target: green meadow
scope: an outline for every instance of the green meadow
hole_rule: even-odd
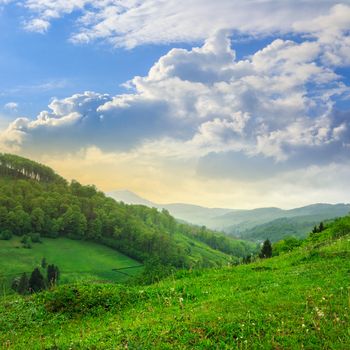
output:
[[[0,240],[0,281],[2,281],[2,286],[7,289],[10,281],[15,277],[24,272],[30,273],[36,267],[41,265],[42,258],[45,257],[48,263],[57,265],[61,273],[60,283],[67,283],[86,280],[93,281],[104,281],[123,282],[130,276],[134,276],[142,271],[141,267],[136,268],[124,269],[135,266],[140,266],[140,263],[108,247],[93,242],[63,238],[53,239],[47,238],[43,238],[41,243],[33,243],[30,249],[22,248],[21,237],[15,237],[8,241]]]
[[[169,278],[149,286],[124,286],[116,284],[77,284],[64,286],[32,296],[8,296],[0,302],[0,342],[2,348],[15,349],[248,349],[338,349],[346,350],[350,348],[349,308],[350,294],[350,235],[337,238],[326,238],[320,241],[308,242],[291,252],[269,259],[259,260],[251,264],[204,270],[180,271]]]

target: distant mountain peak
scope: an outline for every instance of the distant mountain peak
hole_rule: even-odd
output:
[[[294,222],[302,221],[306,216],[308,221],[314,224],[311,217],[317,222],[323,220],[345,215],[350,211],[350,204],[338,204],[316,203],[293,209],[283,209],[276,207],[266,207],[251,209],[234,209],[210,208],[197,205],[181,203],[162,204],[158,204],[145,199],[129,190],[116,190],[107,194],[116,200],[122,201],[128,204],[140,204],[159,209],[164,208],[168,210],[170,214],[177,218],[190,223],[198,225],[204,225],[212,229],[222,230],[228,233],[241,235],[250,230],[261,225],[265,228],[269,222],[274,228],[280,219],[295,219]]]
[[[125,189],[120,189],[122,190],[117,190],[106,193],[109,196],[113,198],[118,201],[121,201],[127,204],[135,204],[144,205],[150,207],[157,207],[158,205],[148,200],[129,190]]]

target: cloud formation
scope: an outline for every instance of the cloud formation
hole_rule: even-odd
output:
[[[67,15],[74,13],[78,18],[76,22],[76,31],[72,33],[71,40],[75,42],[89,42],[97,40],[106,40],[115,46],[128,47],[134,47],[141,44],[179,42],[192,42],[203,40],[211,35],[216,31],[226,28],[248,35],[265,35],[278,32],[286,33],[292,31],[294,22],[299,21],[308,22],[315,17],[326,14],[330,8],[339,2],[332,0],[322,0],[315,6],[314,1],[296,0],[277,1],[273,0],[262,1],[258,0],[243,1],[239,0],[220,0],[216,1],[200,0],[101,0],[97,1],[87,0],[24,0],[23,5],[29,11],[25,24],[26,29],[42,33],[48,30],[52,22]]]
[[[330,64],[336,66],[345,66],[350,64],[350,38],[349,34],[350,22],[350,6],[343,4],[337,4],[336,6],[332,7],[329,14],[317,17],[310,21],[299,21],[294,24],[293,27],[295,31],[306,33],[312,37],[316,38],[319,45],[323,48],[324,52],[322,59],[326,64]]]
[[[350,23],[346,18],[341,20],[343,13],[350,12],[350,6],[336,5],[328,15],[313,20],[310,29],[310,38],[300,42],[289,40],[277,39],[248,58],[236,61],[236,52],[231,47],[230,32],[222,29],[206,40],[203,46],[190,49],[172,49],[155,63],[146,76],[134,78],[126,84],[132,91],[124,95],[110,96],[88,91],[62,100],[55,99],[49,106],[50,111],[42,111],[35,120],[21,118],[12,123],[1,136],[2,145],[10,149],[35,149],[48,141],[53,150],[59,146],[72,150],[95,145],[107,151],[116,151],[143,147],[152,152],[161,148],[176,157],[203,157],[210,153],[231,152],[242,152],[248,157],[262,156],[269,157],[278,162],[298,157],[305,152],[326,152],[331,159],[333,154],[342,154],[349,141],[349,120],[335,115],[336,102],[341,98],[349,98],[349,88],[335,71],[334,67],[348,64],[343,58],[343,51],[348,49],[349,36],[346,28],[350,28]],[[299,21],[294,27],[304,31],[305,24]],[[338,59],[334,58],[340,41],[342,46]],[[326,39],[336,37],[339,41]]]
[[[5,104],[4,107],[6,110],[15,111],[16,111],[18,107],[18,103],[14,102],[9,102]]]

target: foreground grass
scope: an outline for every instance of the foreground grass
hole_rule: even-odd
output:
[[[42,243],[33,243],[31,249],[23,248],[18,236],[8,241],[0,240],[0,284],[7,286],[12,279],[24,272],[30,273],[35,267],[40,266],[42,258],[45,257],[48,263],[58,265],[61,272],[61,283],[68,283],[80,280],[107,281],[120,282],[124,281],[129,276],[112,270],[116,269],[140,265],[140,263],[110,248],[92,242],[84,241],[79,241],[63,238],[54,239],[44,238]],[[132,275],[140,273],[141,269],[127,269],[127,273]]]
[[[184,272],[154,285],[146,287],[128,287],[117,285],[73,285],[30,297],[9,297],[0,303],[0,348],[8,349],[202,349],[350,349],[349,313],[350,259],[350,237],[346,236],[340,239],[312,247],[307,246],[285,255],[248,265],[203,271]]]

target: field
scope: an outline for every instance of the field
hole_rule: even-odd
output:
[[[31,297],[9,296],[0,301],[0,347],[13,349],[208,349],[350,349],[349,313],[350,283],[350,235],[301,247],[290,253],[269,259],[261,260],[251,264],[226,268],[181,272],[152,286],[126,286],[95,284],[83,284],[63,287]]]
[[[48,263],[57,265],[61,272],[61,283],[67,283],[81,280],[106,281],[121,282],[126,280],[128,276],[138,274],[142,269],[138,268],[115,271],[112,269],[121,269],[140,265],[140,263],[110,248],[92,242],[82,241],[78,241],[64,238],[54,239],[44,238],[42,243],[33,243],[31,249],[23,248],[19,238],[16,237],[8,241],[0,240],[0,278],[3,288],[8,285],[8,281],[24,272],[30,273],[35,267],[40,266],[42,258],[45,257]]]

